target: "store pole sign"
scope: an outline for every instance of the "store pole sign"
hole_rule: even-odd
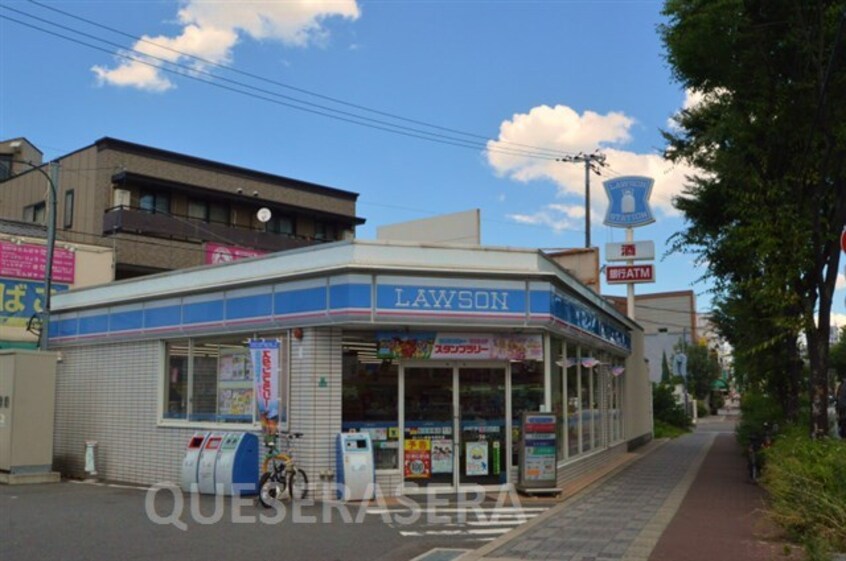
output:
[[[556,422],[556,416],[551,414],[536,412],[524,412],[522,419],[522,431],[519,482],[519,486],[525,488],[554,487],[557,481],[556,460],[557,441]]]
[[[0,276],[27,279],[36,279],[43,280],[45,275],[47,256],[47,249],[44,245],[28,244],[18,245],[10,242],[2,241],[0,245]],[[52,281],[74,284],[75,280],[75,253],[66,249],[54,248],[52,271]]]
[[[377,334],[378,347],[377,356],[383,359],[451,359],[476,360],[542,360],[543,356],[542,335],[527,335],[457,334],[422,332],[415,333],[391,332]]]
[[[649,200],[654,182],[653,178],[637,176],[625,176],[603,182],[609,201],[604,224],[612,227],[633,228],[647,225],[655,221],[649,204]]]
[[[263,251],[233,246],[229,246],[212,243],[206,243],[204,249],[204,264],[220,264],[230,262],[241,259],[259,256],[268,253]]]
[[[609,261],[650,260],[655,259],[655,249],[653,241],[640,241],[636,242],[616,243],[606,243],[606,260]]]
[[[648,283],[655,282],[654,267],[651,263],[647,265],[613,266],[606,267],[606,280],[608,284],[639,283]]]
[[[252,340],[249,344],[255,378],[255,393],[259,416],[263,431],[268,434],[275,434],[282,419],[280,408],[279,379],[279,357],[280,345],[279,341],[260,341]]]

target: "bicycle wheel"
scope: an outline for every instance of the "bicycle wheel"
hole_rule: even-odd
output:
[[[283,467],[283,471],[266,472],[262,474],[259,484],[259,489],[258,498],[263,507],[267,508],[271,508],[274,503],[281,501],[284,496],[286,489],[285,473]]]
[[[292,499],[303,499],[307,496],[308,490],[308,479],[306,474],[302,469],[296,468],[289,474],[288,487],[289,494]]]

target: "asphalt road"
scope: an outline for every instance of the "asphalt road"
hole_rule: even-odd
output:
[[[462,508],[443,499],[437,504],[424,497],[414,497],[420,508],[415,510],[393,500],[380,504],[342,506],[302,501],[283,510],[265,510],[246,497],[241,504],[233,504],[232,498],[196,497],[160,491],[153,497],[142,489],[64,482],[55,484],[27,486],[0,486],[0,557],[4,561],[29,561],[33,559],[70,560],[154,559],[168,561],[265,559],[276,558],[288,561],[407,561],[435,548],[474,549],[546,510],[552,503],[524,502],[521,508],[486,503],[476,508]]]

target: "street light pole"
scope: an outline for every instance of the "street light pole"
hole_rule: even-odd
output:
[[[47,351],[49,321],[51,305],[52,277],[53,260],[56,234],[57,187],[59,172],[59,162],[50,162],[50,174],[44,171],[43,165],[36,165],[30,162],[21,160],[13,160],[13,162],[25,165],[42,174],[48,182],[49,188],[49,203],[47,227],[47,252],[45,266],[45,276],[44,285],[45,291],[41,316],[42,322],[39,340],[39,348]]]

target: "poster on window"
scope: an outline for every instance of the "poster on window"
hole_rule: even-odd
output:
[[[453,441],[445,439],[434,439],[431,441],[432,455],[431,467],[434,474],[452,473],[454,464],[453,455]]]
[[[468,442],[465,449],[466,457],[466,476],[483,476],[488,475],[489,471],[488,448],[488,441],[479,441],[477,442]]]
[[[219,414],[223,416],[228,416],[251,417],[252,413],[253,397],[253,388],[234,388],[232,389],[223,389],[219,390],[218,409]]]
[[[427,439],[409,439],[405,441],[404,452],[404,473],[406,479],[425,479],[430,477],[432,472],[431,459],[431,441]]]
[[[280,362],[279,358],[280,350],[280,341],[266,341],[250,340],[249,346],[255,381],[255,391],[257,407],[262,430],[269,434],[274,434],[279,430],[280,416],[280,395],[279,390]]]

